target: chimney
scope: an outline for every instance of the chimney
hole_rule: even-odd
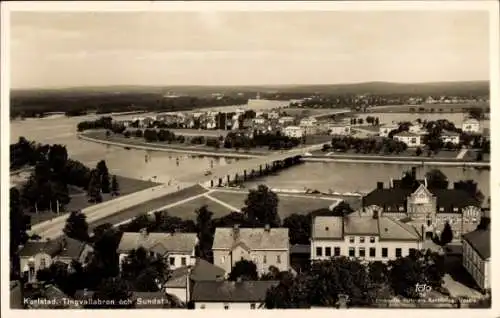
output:
[[[416,180],[416,167],[412,167],[411,170],[411,174],[412,178]]]
[[[270,232],[270,225],[269,224],[265,224],[265,230],[266,232]]]
[[[233,236],[235,240],[239,237],[239,224],[234,224],[233,227]]]
[[[372,219],[378,219],[379,217],[379,211],[378,210],[374,210],[373,213],[372,217],[374,218]]]
[[[384,183],[382,182],[377,182],[377,189],[383,189],[384,185]]]
[[[143,238],[147,238],[148,234],[148,232],[147,228],[141,228],[139,232],[141,237]]]

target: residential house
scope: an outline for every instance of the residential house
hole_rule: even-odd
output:
[[[390,124],[392,125],[384,125],[379,128],[379,136],[384,137],[388,137],[388,136],[390,132],[399,128],[399,126],[395,124]]]
[[[309,118],[304,118],[300,120],[300,124],[298,124],[302,127],[311,127],[316,125],[317,123],[317,119],[313,117],[307,117]]]
[[[450,224],[452,228],[454,236],[454,240],[459,240],[462,234],[470,231],[476,228],[483,214],[480,202],[466,191],[454,189],[433,189],[427,188],[427,183],[419,181],[413,186],[404,186],[401,180],[393,180],[392,184],[389,188],[385,188],[383,182],[378,182],[375,189],[363,197],[361,213],[370,215],[376,212],[382,216],[389,216],[399,220],[403,220],[407,223],[414,225],[417,229],[421,229],[425,238],[431,238],[434,233],[438,233],[443,229],[446,222]]]
[[[284,126],[289,124],[293,124],[295,122],[295,118],[291,116],[283,116],[278,119],[278,122],[279,124]]]
[[[441,134],[441,139],[443,143],[451,143],[455,145],[458,145],[460,142],[460,134],[457,133],[452,131],[443,131]]]
[[[61,262],[67,264],[69,270],[72,260],[76,261],[85,266],[90,260],[94,249],[88,244],[65,236],[60,239],[48,241],[29,241],[21,248],[19,253],[20,259],[20,267],[27,282],[32,283],[37,282],[37,272],[40,270],[49,268],[54,262]]]
[[[142,229],[139,233],[133,232],[127,232],[123,233],[118,249],[119,259],[120,264],[132,250],[135,250],[141,247],[145,249],[151,256],[161,257],[166,260],[170,270],[189,265],[192,265],[195,260],[195,248],[198,242],[197,233],[148,233],[146,229]]]
[[[193,284],[202,281],[215,281],[224,280],[226,274],[225,270],[210,263],[198,257],[195,262],[194,266],[185,266],[172,271],[170,274],[169,280],[164,284],[165,291],[166,293],[175,297],[181,302],[186,303],[190,300]]]
[[[268,272],[270,266],[274,266],[281,271],[287,271],[289,268],[289,241],[287,228],[271,228],[267,226],[264,228],[241,228],[235,226],[232,228],[216,228],[214,239],[212,250],[213,250],[214,264],[219,267],[230,273],[234,265],[241,260],[247,260],[252,261],[256,264],[258,273],[261,274]]]
[[[265,299],[268,289],[278,285],[280,281],[220,281],[216,282],[212,281],[201,281],[194,284],[192,295],[192,300],[195,309],[265,309]]]
[[[418,147],[422,145],[422,136],[420,135],[404,131],[393,135],[393,139],[404,143],[409,147]]]
[[[351,133],[351,126],[347,124],[337,123],[339,124],[329,124],[328,126],[329,134],[332,135],[350,135]]]
[[[311,260],[322,260],[334,257],[343,256],[357,258],[363,261],[387,261],[400,257],[404,257],[410,254],[412,250],[416,251],[422,248],[422,238],[418,231],[412,226],[401,222],[393,218],[385,216],[379,216],[376,212],[371,216],[364,216],[353,214],[344,217],[338,216],[318,216],[314,218],[313,223],[311,239]]]
[[[282,131],[283,135],[292,138],[302,138],[304,135],[304,130],[302,127],[294,126],[288,126],[282,129]]]
[[[257,117],[253,119],[253,123],[256,124],[265,124],[267,120],[265,119],[267,118],[261,117]]]
[[[463,261],[463,266],[472,276],[479,287],[484,291],[491,289],[491,233],[489,228],[485,229],[478,229],[463,235],[462,245]]]
[[[463,131],[467,133],[479,133],[481,129],[481,127],[480,122],[476,119],[470,118],[466,120],[465,120],[462,125],[462,131]]]
[[[268,119],[278,119],[280,116],[279,112],[275,111],[272,111],[268,113]]]

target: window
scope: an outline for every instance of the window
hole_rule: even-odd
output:
[[[411,139],[411,143],[415,144],[416,142],[416,138],[414,137],[412,138]]]
[[[263,263],[266,264],[267,262],[267,257],[265,254],[263,257]]]
[[[360,237],[360,243],[365,243],[365,237]]]
[[[414,256],[416,253],[416,249],[414,248],[410,248],[409,250],[409,254],[410,256]]]
[[[454,212],[458,212],[458,208],[456,207],[454,207],[453,210]]]
[[[389,206],[387,206],[386,209],[387,212],[391,212],[391,207]]]
[[[250,309],[256,309],[256,307],[255,303],[251,303],[250,305]]]
[[[200,304],[200,309],[205,309],[205,305],[203,303],[201,306]]]
[[[355,255],[355,248],[353,247],[349,247],[349,255],[350,257],[354,257]]]
[[[388,257],[388,249],[386,248],[382,248],[382,257]]]
[[[155,257],[155,253],[152,251],[150,251],[150,257]]]
[[[366,248],[363,247],[359,248],[359,257],[365,257],[365,249]]]
[[[349,237],[349,241],[350,243],[354,243],[355,242],[355,238],[353,237]]]
[[[439,207],[439,211],[442,212],[444,211],[444,207]]]
[[[183,257],[181,259],[181,265],[184,266],[186,265],[186,259],[187,258]]]
[[[229,304],[224,304],[224,309],[227,310],[229,309]]]
[[[322,255],[322,247],[316,247],[316,256],[321,257]]]
[[[404,212],[404,207],[402,206],[400,206],[399,209],[400,212]]]
[[[44,269],[46,266],[46,262],[45,258],[41,258],[40,263],[40,269]]]
[[[400,248],[396,248],[395,251],[395,256],[397,257],[401,257],[402,255],[402,249]]]
[[[223,256],[221,256],[221,263],[223,264],[225,261],[225,257]]]
[[[325,256],[330,257],[331,255],[331,247],[326,247],[325,250]]]
[[[370,237],[370,243],[375,243],[375,237]]]
[[[169,262],[171,266],[175,265],[175,258],[174,257],[170,257],[169,260]]]
[[[279,255],[277,255],[277,264],[281,264],[281,256]]]
[[[369,256],[372,257],[376,257],[376,248],[373,248],[373,247],[369,249]]]
[[[334,256],[340,256],[340,247],[335,247],[334,250]]]

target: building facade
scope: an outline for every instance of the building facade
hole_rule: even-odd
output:
[[[410,254],[412,250],[420,250],[422,247],[422,238],[418,231],[413,227],[386,216],[362,216],[354,214],[345,217],[329,216],[319,216],[314,218],[311,237],[311,260],[324,260],[341,256],[359,259],[362,261],[387,261],[400,257],[404,257]]]
[[[456,145],[460,143],[460,136],[458,133],[450,131],[443,131],[441,134],[441,138],[442,142],[446,144],[448,142],[453,144]]]
[[[258,273],[263,274],[269,272],[269,267],[273,266],[277,268],[281,271],[285,271],[289,270],[289,241],[287,228],[272,228],[268,227],[262,228],[240,228],[236,226],[232,228],[217,228],[214,235],[213,249],[214,265],[223,269],[229,274],[236,263],[241,260],[246,260],[251,261],[256,264]]]
[[[282,129],[282,131],[283,135],[293,138],[302,138],[304,135],[304,129],[300,127],[296,126],[288,126]]]
[[[132,232],[127,232],[123,233],[117,252],[118,252],[120,265],[132,250],[136,250],[142,247],[148,252],[150,256],[164,258],[171,271],[180,267],[191,265],[195,262],[195,249],[198,243],[197,233],[149,233],[144,229],[138,233]]]
[[[491,289],[491,263],[490,259],[491,255],[491,233],[489,229],[478,229],[463,235],[462,247],[463,259],[462,257],[464,267],[474,279],[480,288],[485,291]]]
[[[351,133],[351,127],[350,125],[336,124],[331,124],[329,125],[328,126],[328,130],[330,135],[344,135],[342,136],[350,135]]]
[[[462,131],[469,133],[480,133],[481,129],[481,126],[479,121],[475,119],[470,118],[470,119],[465,120],[462,125]]]
[[[409,147],[418,147],[422,145],[422,136],[418,134],[407,132],[401,132],[397,134],[394,134],[393,139],[404,143]]]
[[[463,190],[451,189],[428,189],[425,182],[419,182],[415,185],[409,187],[403,186],[401,180],[393,180],[388,188],[384,188],[383,182],[377,182],[377,188],[362,198],[362,208],[359,212],[364,215],[372,215],[375,211],[380,215],[392,217],[399,220],[403,220],[424,233],[424,237],[429,238],[433,235],[441,232],[447,222],[451,225],[454,236],[454,240],[460,240],[462,234],[471,231],[476,228],[483,214],[481,207],[481,203],[467,192]]]

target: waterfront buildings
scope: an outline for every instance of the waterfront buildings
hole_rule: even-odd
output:
[[[470,133],[479,133],[481,129],[481,126],[479,121],[475,119],[471,118],[463,122],[462,126],[462,130],[465,132]]]
[[[19,253],[20,261],[20,266],[23,276],[28,283],[33,283],[37,281],[36,275],[39,270],[48,269],[54,262],[60,262],[68,265],[68,269],[73,260],[77,261],[84,266],[89,262],[93,248],[88,244],[68,237],[64,237],[60,239],[51,241],[29,241],[21,248]]]
[[[404,131],[396,134],[394,134],[393,139],[397,140],[404,143],[409,147],[418,147],[422,145],[422,135]]]
[[[375,212],[372,216],[365,216],[353,214],[344,217],[336,216],[319,216],[314,218],[313,222],[311,238],[311,260],[324,260],[333,257],[343,256],[357,258],[363,261],[386,261],[400,257],[405,257],[413,250],[420,250],[422,247],[422,238],[418,231],[410,225],[401,222],[393,218],[385,216],[380,216]]]
[[[282,131],[283,135],[293,138],[302,138],[304,135],[304,130],[302,127],[294,126],[288,126],[282,129]]]
[[[462,245],[463,261],[463,266],[470,274],[474,279],[478,286],[483,290],[487,290],[491,288],[491,263],[490,259],[491,255],[491,233],[489,227],[484,229],[478,229],[463,235]]]
[[[441,134],[441,139],[445,144],[448,143],[448,142],[453,144],[456,145],[460,143],[460,134],[457,133],[452,131],[443,131]]]
[[[426,180],[419,180],[415,184],[405,185],[402,180],[392,180],[390,186],[386,188],[383,182],[378,182],[377,187],[362,198],[362,208],[359,212],[363,215],[371,215],[375,213],[384,216],[389,216],[414,226],[418,230],[423,232],[425,238],[430,238],[435,233],[441,232],[446,222],[451,225],[455,240],[459,240],[462,234],[471,231],[476,228],[483,214],[480,202],[466,191],[459,189],[428,189]],[[415,169],[412,176],[415,177]]]
[[[139,233],[131,232],[127,232],[123,233],[118,249],[119,259],[120,265],[132,250],[136,250],[141,247],[145,249],[151,256],[160,257],[164,258],[170,270],[189,265],[193,265],[195,258],[195,248],[198,242],[197,233],[148,233],[146,229],[142,229]]]
[[[229,274],[237,261],[244,260],[248,260],[255,263],[259,274],[267,273],[271,265],[282,271],[287,271],[289,268],[289,240],[287,228],[271,228],[267,226],[263,228],[239,228],[239,225],[232,228],[217,228],[215,232],[214,240],[212,249],[213,253],[214,265],[223,269]]]
[[[267,291],[270,288],[278,285],[279,281],[238,281],[234,282],[226,281],[213,282],[207,281],[202,281],[194,284],[192,295],[192,300],[195,309],[264,309],[266,304],[264,304]]]

